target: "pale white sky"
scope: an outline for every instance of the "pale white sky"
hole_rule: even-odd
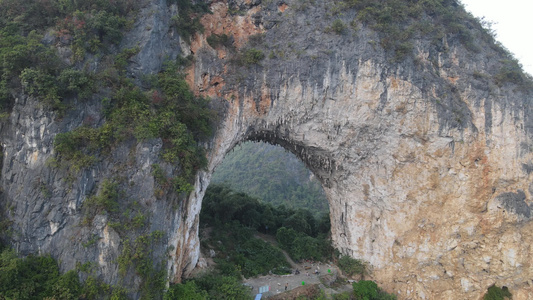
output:
[[[468,10],[476,17],[485,17],[485,20],[493,22],[492,28],[496,31],[496,38],[520,61],[523,66],[525,71],[533,76],[533,1],[529,0],[508,0],[504,1],[498,0],[460,0]]]

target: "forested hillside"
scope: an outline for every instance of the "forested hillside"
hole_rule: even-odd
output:
[[[319,182],[297,157],[280,147],[264,143],[248,142],[236,147],[225,157],[224,161],[216,170],[211,181],[216,184],[225,183],[237,191],[241,191],[275,205],[284,205],[291,208],[297,208],[304,207],[316,214],[328,211],[328,205],[322,188]]]

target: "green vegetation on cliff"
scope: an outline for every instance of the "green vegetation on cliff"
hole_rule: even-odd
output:
[[[233,189],[245,193],[262,200],[275,206],[282,205],[291,208],[305,208],[318,215],[329,211],[326,198],[320,183],[297,157],[280,147],[262,143],[247,142],[235,147],[233,151],[227,154],[222,164],[218,166],[211,181],[216,184],[224,183]]]
[[[84,283],[80,283],[77,270],[71,270],[61,275],[56,261],[48,255],[44,256],[29,256],[25,258],[19,258],[13,250],[5,249],[0,253],[0,299],[18,299],[22,300],[39,299],[63,299],[67,300],[84,299],[127,299],[123,289],[104,284],[93,277],[89,277]]]
[[[139,53],[139,47],[120,49],[121,39],[131,27],[142,3],[128,0],[48,1],[0,1],[0,108],[2,120],[13,109],[16,98],[23,99],[25,95],[37,100],[42,104],[45,111],[53,111],[59,128],[68,128],[69,131],[57,134],[54,141],[54,156],[47,161],[47,167],[58,168],[65,174],[67,184],[74,182],[82,169],[89,168],[106,159],[121,145],[135,145],[150,138],[162,140],[161,160],[174,168],[171,172],[159,170],[159,184],[164,193],[186,193],[192,191],[192,179],[197,171],[206,165],[205,152],[198,142],[211,136],[213,113],[208,106],[209,99],[195,96],[188,87],[182,71],[185,59],[169,60],[158,73],[135,79],[126,71],[133,57]],[[148,298],[161,296],[167,279],[164,257],[153,251],[165,248],[166,236],[164,232],[151,229],[151,214],[135,200],[126,198],[126,186],[135,182],[116,177],[102,180],[101,186],[91,190],[81,209],[84,219],[79,223],[90,230],[95,217],[102,214],[113,234],[119,234],[120,252],[117,262],[121,281],[136,282],[138,290],[125,290],[129,294],[139,292],[142,297]],[[54,277],[42,284],[39,280],[43,276],[30,274],[27,292],[30,298],[85,299],[108,298],[117,290],[123,293],[124,289],[113,289],[95,279],[102,274],[79,275],[73,270],[67,275],[86,282],[68,294],[55,293]],[[181,18],[197,17],[199,6],[187,0],[179,0]],[[100,235],[92,233],[80,236],[82,246],[91,252],[99,243]],[[82,120],[72,116],[69,110],[79,110],[81,106],[90,107],[81,113],[87,116]],[[43,197],[51,198],[51,192],[42,182],[40,186]],[[184,34],[191,29],[183,24],[177,24],[177,30]],[[28,299],[22,294],[4,294],[0,296]],[[31,285],[47,287],[45,292],[33,289]],[[35,262],[31,255],[26,261],[38,264],[46,257]],[[17,282],[15,277],[8,279]]]
[[[55,48],[44,42],[59,38],[61,43],[71,48],[74,60],[82,62],[86,53],[104,52],[111,46],[120,42],[124,31],[129,25],[126,16],[135,10],[135,3],[129,0],[105,1],[96,0],[84,1],[37,1],[25,0],[17,1],[8,0],[0,2],[0,56],[2,60],[0,67],[0,103],[4,111],[9,110],[14,96],[22,86],[28,94],[38,98],[53,109],[64,110],[63,100],[70,97],[88,98],[94,90],[93,74],[86,73],[80,66],[70,65],[61,60]]]
[[[353,294],[355,297],[355,299],[368,300],[395,300],[396,296],[392,294],[387,293],[380,288],[378,286],[375,282],[366,280],[361,280],[353,283]]]
[[[176,178],[172,179],[174,188],[178,192],[190,192],[192,188],[191,182],[197,170],[206,166],[206,160],[203,148],[198,145],[198,141],[211,135],[211,120],[214,116],[208,106],[208,99],[194,96],[185,81],[178,64],[169,62],[164,70],[150,80],[150,89],[144,91],[125,78],[120,78],[112,84],[114,91],[111,99],[107,98],[102,99],[106,113],[106,121],[101,127],[95,127],[90,124],[79,127],[72,131],[56,135],[55,148],[58,153],[58,160],[67,162],[65,167],[73,166],[77,170],[88,167],[95,163],[98,155],[107,153],[115,146],[128,139],[143,140],[153,138],[161,138],[163,142],[163,150],[161,156],[164,161],[174,164],[179,164],[182,173]]]
[[[178,192],[187,192],[191,190],[190,182],[196,171],[205,166],[205,156],[202,148],[198,146],[198,140],[212,135],[210,121],[214,116],[207,106],[209,100],[192,95],[180,69],[179,63],[169,62],[163,70],[140,87],[125,76],[128,59],[137,53],[139,49],[125,49],[117,54],[116,48],[124,33],[132,25],[126,18],[134,15],[138,8],[134,1],[120,0],[111,2],[98,0],[84,1],[23,1],[0,1],[0,56],[2,60],[0,67],[0,102],[3,111],[9,111],[13,98],[21,89],[28,95],[33,96],[52,109],[58,111],[60,116],[67,110],[69,99],[87,100],[92,97],[101,98],[105,111],[105,123],[101,126],[94,125],[94,120],[86,119],[82,127],[57,135],[55,145],[58,156],[49,166],[62,166],[74,172],[92,165],[97,161],[99,155],[108,153],[117,144],[132,138],[141,139],[160,138],[165,142],[162,157],[167,162],[180,164],[181,173],[174,186]],[[189,9],[180,11],[180,18],[185,18],[200,11],[205,12],[207,8],[200,9],[188,1],[179,1],[180,5]],[[60,56],[52,44],[57,42],[71,50],[72,56]],[[100,60],[98,69],[87,68],[90,61]],[[93,93],[99,90],[107,91],[105,97]]]
[[[431,45],[431,51],[442,52],[448,51],[449,46],[455,43],[460,43],[469,51],[473,53],[482,52],[480,40],[505,58],[498,61],[499,68],[495,70],[493,81],[499,86],[509,83],[514,84],[523,89],[531,89],[533,85],[531,76],[523,72],[521,65],[505,47],[495,40],[494,34],[487,24],[471,15],[458,0],[418,0],[414,1],[402,0],[340,0],[332,8],[332,14],[340,15],[348,9],[355,9],[356,17],[351,23],[356,31],[358,22],[376,31],[380,38],[378,42],[389,54],[390,62],[399,62],[409,57],[414,58],[416,47],[416,41],[429,41]],[[342,33],[346,27],[341,20],[336,19],[329,28],[338,34]]]
[[[506,286],[502,288],[495,285],[491,285],[488,289],[486,294],[484,295],[483,300],[499,300],[512,299],[512,295],[507,288]]]

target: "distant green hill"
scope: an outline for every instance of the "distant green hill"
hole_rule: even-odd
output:
[[[305,208],[317,214],[329,211],[328,204],[323,190],[319,182],[296,156],[280,147],[264,143],[247,142],[237,147],[225,157],[224,162],[216,169],[211,182],[218,184],[224,183],[238,191],[244,192],[274,205],[284,205],[291,208]]]

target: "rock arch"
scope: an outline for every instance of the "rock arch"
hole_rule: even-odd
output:
[[[97,190],[99,181],[119,175],[132,180],[122,185],[128,197],[139,201],[151,221],[149,230],[168,231],[170,242],[154,246],[154,256],[167,258],[169,249],[173,249],[168,264],[172,281],[178,281],[195,267],[199,255],[198,218],[202,198],[213,171],[232,147],[245,140],[263,140],[282,145],[303,159],[323,184],[330,206],[334,246],[345,253],[368,261],[372,267],[372,278],[401,299],[478,299],[493,283],[508,286],[516,299],[531,299],[533,285],[531,200],[533,195],[532,93],[530,88],[510,83],[498,84],[492,77],[503,67],[499,60],[509,58],[489,41],[478,39],[480,52],[468,51],[453,35],[443,37],[438,48],[426,39],[412,40],[413,54],[403,61],[391,61],[391,55],[379,45],[379,34],[364,26],[345,34],[327,33],[329,2],[321,1],[307,8],[290,6],[300,1],[290,1],[280,6],[272,1],[231,0],[211,2],[212,13],[203,16],[204,34],[196,34],[190,45],[182,42],[170,24],[171,17],[179,8],[161,1],[149,1],[120,47],[140,49],[128,69],[134,80],[159,71],[164,58],[192,54],[195,59],[188,71],[188,82],[196,93],[211,96],[213,106],[219,113],[216,135],[206,143],[209,165],[196,176],[194,190],[184,202],[170,193],[161,200],[154,196],[157,185],[150,167],[161,162],[162,141],[154,140],[122,144],[95,166],[82,171],[71,182],[67,171],[48,167],[47,160],[54,157],[54,136],[82,125],[86,116],[99,116],[98,123],[104,121],[100,99],[76,103],[62,121],[20,90],[10,115],[0,127],[3,153],[0,200],[14,232],[12,244],[21,254],[48,253],[61,261],[62,270],[74,269],[78,262],[98,262],[99,275],[109,284],[121,282],[134,288],[139,284],[132,271],[126,279],[120,277],[116,261],[121,253],[121,238],[109,225],[107,215],[98,216],[91,226],[81,227],[83,202]],[[234,48],[211,47],[206,40],[210,34],[231,34]],[[239,56],[252,47],[265,55],[263,60],[249,64],[238,63]],[[354,11],[347,11],[340,17],[347,23],[354,18]],[[91,237],[99,237],[93,247],[83,247]],[[179,169],[166,165],[167,174],[175,176]],[[241,11],[237,15],[227,11],[230,3]],[[50,192],[49,196],[41,195],[43,186]]]
[[[244,92],[225,103],[224,118],[211,145],[209,171],[200,176],[201,186],[205,188],[212,172],[228,151],[238,143],[247,140],[258,140],[280,145],[300,157],[322,183],[330,205],[333,243],[343,253],[368,261],[373,269],[373,278],[389,289],[401,295],[416,294],[418,298],[451,298],[460,290],[468,298],[476,298],[495,282],[520,287],[527,281],[530,254],[527,242],[531,225],[528,217],[501,210],[497,196],[503,191],[528,188],[520,181],[525,174],[519,163],[531,155],[519,156],[521,145],[528,139],[525,133],[515,130],[522,121],[495,104],[491,113],[500,125],[489,129],[485,127],[484,107],[471,106],[471,126],[464,128],[442,128],[436,108],[419,87],[395,74],[385,74],[380,64],[372,60],[360,61],[354,72],[341,68],[340,74],[326,73],[322,81],[330,83],[319,88],[292,77],[278,93],[276,98],[260,96]],[[512,139],[502,138],[511,133]],[[464,102],[470,101],[465,93]],[[509,186],[502,182],[515,182]]]
[[[211,173],[231,148],[244,140],[259,140],[281,145],[302,159],[322,183],[330,205],[333,243],[341,252],[370,262],[373,279],[402,298],[431,299],[479,298],[491,284],[506,285],[526,299],[531,289],[528,283],[531,276],[531,224],[528,211],[531,197],[528,167],[533,156],[527,145],[531,145],[530,124],[527,92],[495,87],[500,93],[487,93],[487,85],[479,84],[472,74],[475,70],[492,68],[489,62],[471,56],[457,45],[438,55],[439,63],[434,66],[428,45],[420,41],[416,60],[392,66],[383,53],[368,45],[374,34],[363,28],[359,35],[365,38],[347,38],[340,36],[323,36],[323,41],[313,40],[311,31],[301,26],[297,27],[303,38],[293,35],[289,25],[280,23],[267,30],[251,21],[258,12],[253,9],[241,19],[250,23],[251,33],[263,32],[263,46],[276,42],[276,37],[290,35],[308,55],[292,55],[290,59],[268,58],[258,64],[243,66],[231,65],[225,49],[212,49],[202,38],[218,30],[208,24],[216,24],[217,12],[217,8],[206,24],[206,32],[190,46],[197,60],[189,70],[189,82],[197,92],[214,98],[221,116],[216,135],[209,143],[209,170],[199,175],[192,203],[201,199]],[[236,36],[241,47],[248,36]]]

